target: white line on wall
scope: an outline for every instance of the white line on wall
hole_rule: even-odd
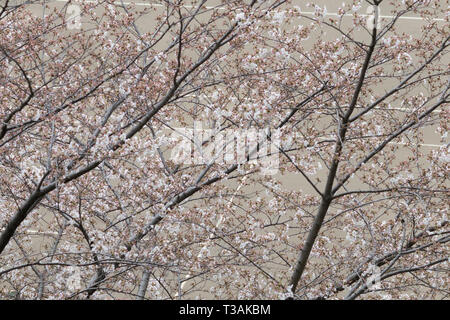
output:
[[[124,4],[125,5],[131,5],[133,4],[137,6],[158,7],[164,7],[165,5],[157,3],[135,2],[134,3],[125,1],[121,2],[121,1],[114,2],[118,5]],[[398,20],[425,20],[421,17],[402,16]],[[225,8],[220,8],[220,5],[216,6],[205,6],[206,9],[214,9],[225,10]],[[396,16],[387,15],[380,15],[379,17],[383,19],[392,19]],[[313,11],[301,11],[302,14],[307,15],[314,15],[317,14]],[[342,16],[337,13],[327,12],[325,16],[338,16],[336,17]],[[432,21],[439,21],[443,22],[446,20],[443,18],[433,18]],[[53,2],[67,2],[70,0],[53,0]],[[367,17],[372,16],[368,14],[358,14],[362,17]],[[185,8],[192,8],[197,7],[190,5],[184,5]],[[96,3],[96,1],[86,0],[85,3]],[[345,17],[353,17],[353,14],[344,14]]]

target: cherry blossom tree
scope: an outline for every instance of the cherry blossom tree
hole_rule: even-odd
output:
[[[372,1],[346,1],[333,13],[318,2],[309,4],[281,0],[259,1],[168,0],[137,3],[107,0],[86,1],[2,0],[0,8],[0,287],[1,299],[181,299],[185,298],[250,299],[311,299],[448,298],[448,188],[449,44],[448,2],[436,0]],[[402,30],[402,21],[414,17],[414,30]]]

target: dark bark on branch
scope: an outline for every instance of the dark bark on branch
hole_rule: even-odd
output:
[[[325,217],[332,200],[333,193],[332,190],[334,181],[336,176],[339,163],[339,159],[342,151],[343,145],[348,127],[349,119],[354,110],[360,93],[362,88],[372,55],[375,49],[377,31],[375,25],[372,31],[372,37],[370,47],[366,55],[360,74],[359,79],[352,98],[349,108],[343,118],[341,127],[339,131],[339,138],[337,140],[334,152],[334,157],[329,172],[325,188],[322,194],[322,200],[317,214],[315,218],[304,245],[299,254],[295,267],[288,285],[290,291],[294,293],[304,271],[312,249],[316,239],[319,233]]]

